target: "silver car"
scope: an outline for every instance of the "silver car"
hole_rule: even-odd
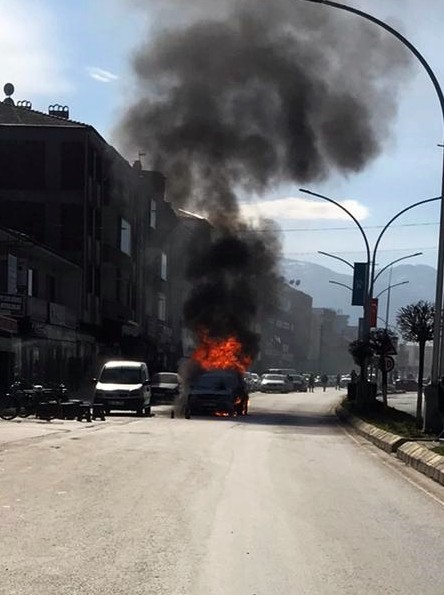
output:
[[[260,390],[261,392],[280,393],[288,393],[292,391],[293,387],[292,383],[289,378],[285,375],[281,374],[264,374],[261,381]]]

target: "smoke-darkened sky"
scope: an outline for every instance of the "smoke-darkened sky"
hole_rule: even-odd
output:
[[[0,26],[9,33],[0,38],[0,67],[4,80],[15,83],[17,99],[30,99],[35,108],[44,111],[54,102],[68,104],[73,118],[91,124],[112,143],[118,140],[111,133],[124,110],[135,102],[138,96],[130,55],[143,42],[154,41],[156,32],[169,26],[195,22],[196,12],[206,8],[206,17],[221,16],[228,6],[221,2],[180,0],[175,6],[166,0],[159,0],[148,7],[144,0],[107,0],[105,11],[103,0],[77,0],[73,3],[54,0],[0,0]],[[332,173],[325,180],[308,183],[309,188],[340,200],[348,199],[373,242],[381,226],[396,212],[411,202],[437,195],[440,189],[442,153],[436,144],[442,142],[442,120],[437,99],[429,79],[418,62],[414,62],[397,94],[398,112],[382,152],[361,171],[347,175]],[[353,224],[341,219],[342,213],[321,202],[299,200],[298,183],[271,184],[265,195],[264,212],[278,220],[285,231],[283,250],[288,257],[314,261],[343,271],[341,264],[317,255],[317,250],[341,253],[348,259],[362,260],[364,246]],[[343,4],[355,6],[391,24],[408,38],[422,52],[443,84],[444,78],[442,27],[444,16],[444,2],[437,0],[342,0]],[[415,262],[436,265],[438,206],[417,208],[399,222],[409,227],[392,227],[380,247],[381,265],[413,251],[425,252]],[[340,43],[331,48],[331,59],[344,63],[343,76],[347,88],[348,57],[362,55],[361,67],[364,75],[366,67],[366,52],[360,52],[361,33],[356,32],[360,18],[319,4],[307,5],[301,0],[294,0],[289,9],[300,12],[310,6],[328,26],[311,37],[311,49],[321,46],[333,35],[337,36]],[[130,161],[137,158],[137,147],[125,154]],[[190,8],[186,15],[183,11],[184,6]],[[384,43],[387,52],[392,50]]]
[[[408,55],[398,44],[372,27],[361,23],[349,34],[343,21],[335,15],[310,6],[296,6],[294,1],[276,0],[271,4],[245,0],[218,2],[212,1],[187,3],[165,0],[162,4],[162,26],[151,28],[147,42],[140,41],[132,63],[139,87],[134,102],[124,115],[119,131],[126,148],[146,152],[149,167],[162,170],[168,177],[169,198],[176,204],[196,206],[210,216],[235,210],[235,193],[264,193],[274,185],[289,181],[303,183],[324,180],[334,171],[347,173],[360,171],[379,153],[390,133],[390,122],[396,110],[396,91],[408,71]],[[129,4],[150,10],[159,5],[158,0],[130,0]]]

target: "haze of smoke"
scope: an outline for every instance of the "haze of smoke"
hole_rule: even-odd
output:
[[[146,152],[150,168],[162,171],[168,179],[168,198],[175,205],[195,209],[206,215],[220,233],[208,254],[194,256],[189,273],[194,286],[185,308],[186,322],[194,331],[205,325],[216,337],[235,330],[252,356],[257,353],[258,338],[253,329],[259,310],[265,311],[274,298],[277,277],[276,268],[280,247],[275,231],[255,235],[240,221],[236,193],[263,193],[272,186],[284,182],[306,182],[324,179],[334,171],[346,174],[359,171],[380,152],[395,110],[395,93],[409,62],[406,53],[386,35],[355,20],[340,18],[332,11],[287,0],[260,1],[246,0],[203,0],[191,2],[172,0],[131,1],[152,11],[150,41],[140,47],[133,60],[138,83],[138,97],[125,114],[119,130],[120,137],[128,150]]]
[[[361,170],[381,149],[395,105],[396,77],[404,71],[407,61],[405,51],[374,27],[363,26],[359,21],[335,17],[332,11],[281,0],[270,2],[178,2],[167,0],[162,7],[175,4],[175,15],[206,18],[177,28],[172,25],[164,29],[136,54],[134,65],[140,86],[140,97],[128,111],[120,128],[127,145],[147,152],[152,168],[161,170],[167,175],[169,199],[176,205],[194,205],[212,217],[236,211],[235,190],[262,193],[272,185],[284,181],[306,182],[326,178],[334,169],[345,173]],[[217,5],[219,14],[231,9],[226,18],[208,18]]]
[[[280,243],[275,230],[270,223],[268,229],[264,229],[259,233],[245,227],[242,234],[239,229],[237,234],[224,232],[217,237],[210,249],[198,254],[194,254],[187,272],[193,287],[184,309],[184,318],[188,327],[197,333],[204,329],[214,338],[223,337],[233,334],[240,340],[245,354],[253,359],[258,355],[260,335],[253,330],[255,321],[259,315],[266,315],[275,305],[275,290],[278,278],[277,257],[280,252]]]

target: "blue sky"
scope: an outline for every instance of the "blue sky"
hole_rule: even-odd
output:
[[[93,124],[111,143],[113,128],[126,102],[130,101],[135,89],[130,66],[130,56],[146,29],[146,14],[128,6],[138,0],[28,0],[0,0],[0,71],[5,82],[10,81],[16,85],[15,99],[30,99],[35,109],[46,110],[49,103],[69,104],[72,118]],[[428,77],[419,65],[415,65],[410,78],[401,88],[397,115],[383,153],[365,171],[347,178],[337,176],[309,188],[339,200],[348,200],[373,240],[378,230],[394,213],[410,203],[439,195],[442,158],[442,151],[436,144],[443,141],[442,119],[437,98]],[[353,261],[363,259],[362,241],[354,227],[342,218],[340,211],[296,200],[301,198],[298,187],[277,187],[264,200],[279,199],[281,203],[265,204],[264,213],[277,215],[282,228],[292,230],[284,233],[284,252],[288,257],[317,262],[345,272],[341,264],[317,255],[317,250],[333,252]],[[424,55],[444,85],[444,43],[442,33],[444,21],[444,2],[439,0],[356,0],[344,2],[361,8],[389,22],[410,39]],[[383,242],[378,260],[381,265],[412,252],[423,251],[424,255],[415,259],[416,263],[435,265],[439,210],[436,203],[432,206],[420,207],[399,221],[401,225],[392,229]],[[344,12],[343,17],[353,26],[357,18]],[[136,155],[126,155],[131,161]],[[292,214],[287,207],[294,205]],[[330,10],[320,5],[319,10]]]

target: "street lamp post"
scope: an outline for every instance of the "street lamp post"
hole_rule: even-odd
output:
[[[341,262],[345,264],[351,268],[354,269],[354,265],[350,262],[345,259],[333,254],[326,252],[322,251],[318,251],[318,255],[319,254],[332,258]]]
[[[444,270],[444,152],[443,150],[441,174],[441,193],[439,198],[441,202],[440,211],[440,222],[438,246],[437,271],[435,302],[434,334],[432,359],[431,382],[432,389],[428,391],[431,399],[430,412],[425,411],[424,420],[424,427],[428,429],[438,429],[440,422],[433,420],[437,415],[437,407],[439,391],[439,381],[442,371],[442,357],[444,353],[443,310]],[[386,23],[371,15],[358,9],[329,0],[304,0],[310,2],[324,5],[354,14],[382,28],[400,41],[415,57],[421,64],[430,78],[436,92],[440,106],[444,129],[444,94],[437,78],[431,67],[419,51],[411,42],[395,29]]]
[[[408,258],[415,257],[422,253],[419,252],[394,260],[376,274],[376,259],[379,246],[382,239],[389,227],[401,216],[412,209],[425,204],[436,201],[441,201],[441,197],[435,197],[418,201],[406,207],[394,215],[384,226],[377,238],[372,252],[371,253],[369,242],[365,232],[362,226],[355,216],[339,202],[327,196],[302,188],[298,189],[304,193],[327,201],[337,206],[349,216],[354,222],[358,228],[364,240],[367,257],[367,273],[364,310],[364,336],[367,336],[370,330],[370,304],[373,294],[375,282],[382,272],[395,263]],[[324,254],[342,260],[338,257],[322,252]],[[346,264],[351,264],[346,261]]]
[[[393,288],[408,284],[410,282],[407,280],[402,282],[401,282],[390,285],[381,291],[376,295],[376,299],[379,299],[380,296],[387,292],[390,292]]]
[[[350,291],[352,292],[353,291],[352,287],[346,284],[332,280],[329,280],[329,283],[335,285],[345,288]]]

